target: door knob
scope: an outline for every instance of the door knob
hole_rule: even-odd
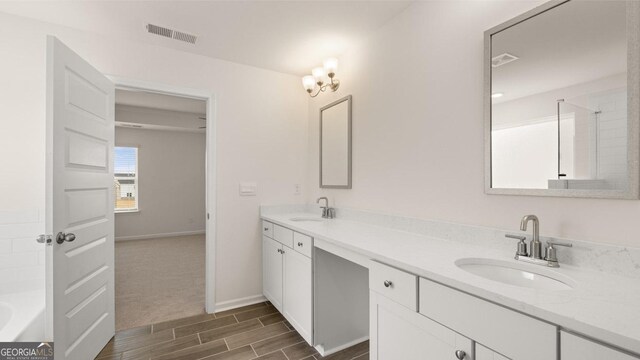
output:
[[[457,350],[455,353],[456,358],[460,360],[463,360],[466,356],[466,352],[462,350]]]
[[[76,237],[75,234],[71,233],[66,234],[63,232],[59,232],[56,237],[56,242],[59,244],[61,244],[65,242],[70,242],[74,241]]]
[[[51,235],[47,235],[41,234],[36,239],[38,243],[44,243],[48,245],[51,245],[52,240]]]

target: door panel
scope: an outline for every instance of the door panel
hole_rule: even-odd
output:
[[[114,269],[114,198],[113,191],[114,183],[112,157],[114,142],[114,86],[107,78],[54,37],[49,36],[47,44],[47,168],[46,229],[54,238],[52,245],[47,247],[47,335],[55,341],[55,359],[93,359],[115,333]],[[59,232],[75,235],[75,239],[58,244],[54,239]]]

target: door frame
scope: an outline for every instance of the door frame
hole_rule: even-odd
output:
[[[184,97],[206,101],[206,159],[205,163],[206,185],[205,194],[206,202],[205,211],[207,216],[205,229],[206,237],[205,243],[206,247],[205,254],[205,312],[210,313],[215,313],[215,259],[216,237],[216,216],[217,212],[216,193],[217,176],[216,169],[216,94],[207,90],[189,88],[139,80],[113,75],[105,74],[114,84],[116,89],[148,92],[166,95]]]

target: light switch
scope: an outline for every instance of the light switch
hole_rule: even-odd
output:
[[[240,196],[256,196],[257,188],[257,184],[254,182],[241,182],[239,188],[239,192]]]

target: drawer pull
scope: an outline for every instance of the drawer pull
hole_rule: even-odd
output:
[[[388,288],[391,287],[392,287],[393,283],[391,281],[387,280],[384,281],[384,286]]]
[[[457,359],[461,360],[465,359],[466,355],[466,352],[462,350],[456,350],[455,355]]]
[[[302,248],[303,244],[302,242],[298,242],[297,244],[300,248],[301,246]]]
[[[268,231],[269,229],[270,228],[266,227],[265,226],[264,231]]]

